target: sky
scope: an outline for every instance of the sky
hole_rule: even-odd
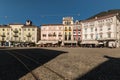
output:
[[[25,20],[30,20],[32,21],[34,25],[39,26],[43,24],[57,24],[62,23],[62,18],[65,17],[73,17],[75,22],[75,20],[83,20],[100,12],[109,10],[114,9],[120,9],[120,0],[0,0],[0,22],[1,26],[3,24],[17,23],[21,23],[23,24],[27,21]]]

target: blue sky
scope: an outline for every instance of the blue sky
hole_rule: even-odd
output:
[[[68,16],[72,16],[74,19],[75,20],[82,20],[87,18],[102,11],[104,11],[112,9],[120,9],[120,0],[0,0],[0,24],[17,23],[26,23],[24,22],[28,19],[32,20],[33,24],[39,26],[43,24],[63,23],[62,22],[62,17]]]

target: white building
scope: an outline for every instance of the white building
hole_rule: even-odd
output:
[[[82,41],[81,45],[82,44],[85,46],[91,46],[89,45],[94,46],[100,44],[104,44],[104,46],[111,47],[109,46],[120,47],[120,29],[119,14],[117,13],[113,13],[115,14],[110,14],[105,16],[97,17],[90,19],[81,21],[82,27]]]

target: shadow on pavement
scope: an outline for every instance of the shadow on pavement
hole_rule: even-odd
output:
[[[1,50],[0,51],[0,80],[17,80],[28,73],[30,72],[22,65],[24,64],[19,63],[18,60],[17,60],[12,56],[7,53],[6,50]],[[13,51],[20,53],[18,54],[26,55],[34,59],[38,62],[40,63],[38,64],[34,63],[33,61],[29,61],[24,58],[21,57],[22,61],[26,64],[27,64],[31,71],[32,70],[33,70],[48,62],[58,56],[64,53],[68,53],[66,52],[53,50],[43,49],[18,49],[14,50],[7,50],[9,52],[15,52]]]
[[[103,63],[99,65],[95,68],[90,71],[84,75],[79,77],[80,78],[74,79],[77,80],[120,80],[120,58],[117,58],[106,56],[103,57],[109,59]]]

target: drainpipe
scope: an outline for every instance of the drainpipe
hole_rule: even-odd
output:
[[[119,48],[120,46],[120,29],[119,31],[120,27],[119,29],[119,23],[117,23],[117,18],[119,21],[119,13],[117,13],[116,20],[116,45],[117,43]],[[118,31],[117,29],[118,26]],[[118,38],[117,36],[118,33]],[[117,45],[116,46],[117,48]]]

